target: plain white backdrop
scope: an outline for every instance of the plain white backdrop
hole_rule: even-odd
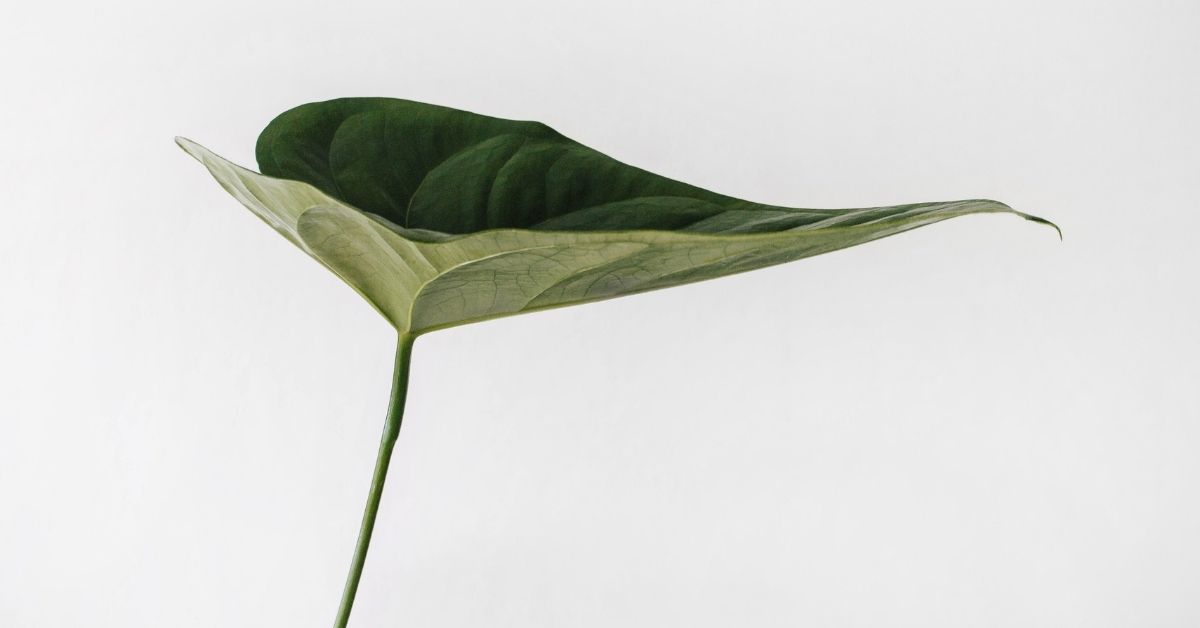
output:
[[[351,290],[252,216],[171,142],[184,134],[251,168],[256,134],[275,114],[303,102],[353,95],[397,96],[549,125],[620,160],[731,195],[788,206],[849,207],[988,196],[1059,222],[1066,235],[1007,216],[968,217],[806,261],[677,289],[436,332],[416,342],[409,403],[352,627],[847,626],[1179,627],[1200,625],[1200,294],[1200,44],[1197,2],[854,2],[237,2],[20,3],[0,19],[0,173],[4,194],[0,268],[0,627],[327,627],[333,618],[361,513],[387,398],[394,339],[389,326]]]

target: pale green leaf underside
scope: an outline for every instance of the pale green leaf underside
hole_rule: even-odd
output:
[[[654,230],[574,231],[491,229],[460,236],[400,227],[349,205],[304,182],[269,177],[241,167],[184,138],[177,138],[178,145],[206,166],[219,183],[252,212],[352,286],[401,332],[416,334],[446,327],[521,313],[600,300],[734,274],[845,248],[958,216],[979,213],[1009,213],[1040,222],[1046,221],[1017,212],[1002,203],[986,199],[835,211],[826,218],[797,228],[767,233],[737,233],[733,224],[728,234]]]

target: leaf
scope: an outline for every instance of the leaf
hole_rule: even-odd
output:
[[[1054,226],[992,200],[969,200],[857,209],[799,209],[758,204],[721,195],[630,166],[571,140],[540,123],[506,120],[410,101],[376,98],[354,98],[302,105],[279,116],[261,133],[256,151],[263,175],[235,165],[188,139],[177,138],[178,145],[205,165],[222,186],[259,217],[347,282],[403,334],[416,334],[475,321],[622,296],[756,269],[852,246],[958,216],[977,213],[1009,213]]]
[[[404,409],[413,341],[420,333],[476,321],[648,291],[760,268],[852,246],[961,215],[991,212],[1010,213],[1048,224],[996,201],[972,200],[844,210],[799,209],[758,204],[725,196],[632,167],[567,138],[540,123],[505,120],[410,101],[358,97],[304,105],[279,115],[261,134],[255,151],[263,175],[238,166],[187,139],[175,138],[182,148],[202,163],[230,194],[297,246],[345,280],[393,324],[399,333],[391,399],[355,551],[334,626],[346,628],[355,599]]]

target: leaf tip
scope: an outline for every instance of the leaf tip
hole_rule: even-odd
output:
[[[1053,228],[1056,232],[1060,240],[1060,242],[1063,241],[1063,234],[1061,228],[1055,223],[1049,220],[1040,217],[1022,213],[1021,216],[1027,220],[1037,223],[1046,225]]]
[[[1063,239],[1062,229],[1055,223],[1047,219],[1027,213],[1017,211],[1010,208],[1008,210],[1026,220],[1051,227],[1055,230],[1061,242]]]
[[[1037,216],[1019,211],[1005,203],[993,200],[987,200],[986,202],[998,207],[1003,211],[1012,213],[1026,220],[1051,227],[1055,230],[1060,240],[1063,241],[1063,234],[1061,228],[1055,223],[1047,219]]]
[[[193,157],[199,159],[199,144],[183,136],[175,136],[174,141],[180,148]]]

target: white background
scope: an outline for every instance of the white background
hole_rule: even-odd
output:
[[[329,626],[360,518],[386,402],[393,332],[355,293],[244,210],[171,141],[179,133],[252,168],[255,136],[274,115],[299,103],[355,94],[403,97],[505,117],[540,120],[626,162],[738,197],[792,206],[847,207],[989,196],[1058,221],[1066,235],[1007,216],[968,217],[810,260],[683,288],[437,332],[418,341],[406,417],[352,625],[431,627],[898,626],[1179,627],[1200,625],[1200,350],[1197,234],[1200,181],[1200,3],[1182,2],[527,2],[25,3],[5,9],[0,24],[0,177],[3,181],[0,311],[0,627]]]

